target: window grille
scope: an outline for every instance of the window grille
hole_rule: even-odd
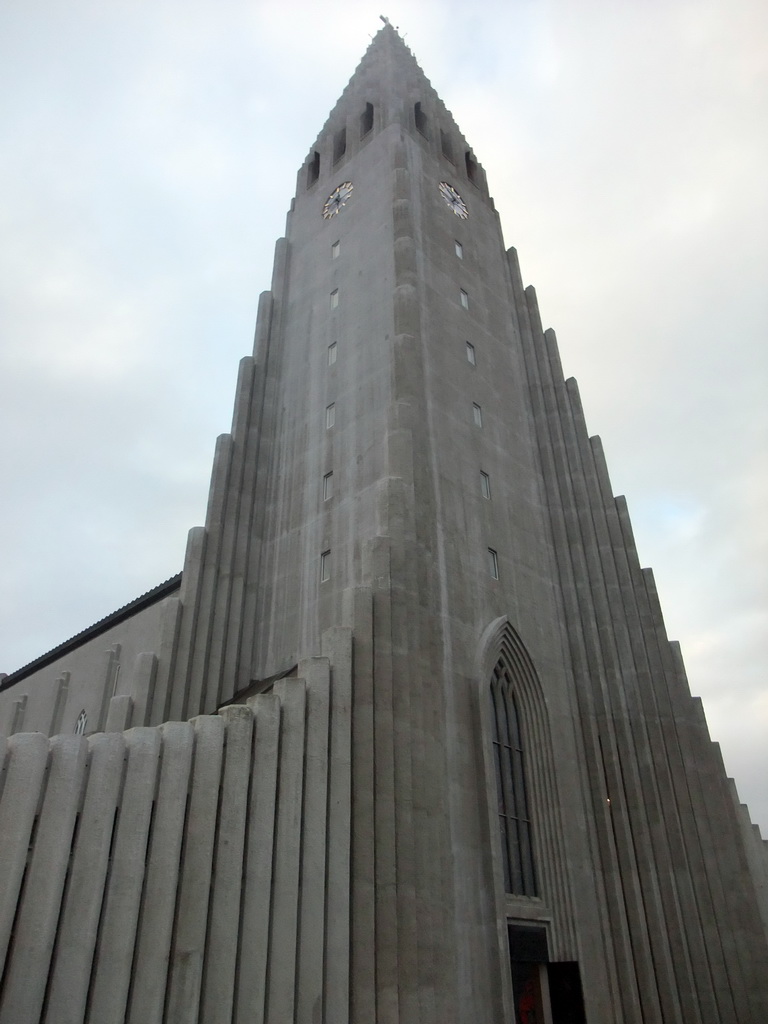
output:
[[[534,862],[525,770],[525,760],[520,715],[508,672],[504,662],[500,660],[493,672],[490,691],[494,757],[505,891],[512,894],[526,896],[538,896],[538,888]]]

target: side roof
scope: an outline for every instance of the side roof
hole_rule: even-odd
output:
[[[0,691],[4,691],[13,685],[116,625],[164,598],[180,588],[182,576],[180,572],[157,586],[88,627],[26,665],[0,678]]]

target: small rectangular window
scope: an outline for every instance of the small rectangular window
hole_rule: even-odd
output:
[[[488,561],[490,576],[497,581],[499,577],[498,556],[496,551],[489,548],[488,551]]]
[[[373,105],[369,102],[367,102],[363,112],[360,117],[360,137],[363,138],[373,129],[374,111]]]
[[[315,150],[307,166],[307,189],[318,180],[320,171],[320,153]]]
[[[427,115],[423,111],[420,101],[414,105],[414,111],[415,125],[418,131],[426,138],[429,138],[427,125],[428,121]]]
[[[333,497],[333,473],[329,472],[323,476],[323,501],[326,501]]]
[[[339,293],[337,288],[330,295],[330,308],[334,309],[338,307],[339,303]]]
[[[463,245],[458,241],[454,242],[456,255],[459,259],[463,259]]]
[[[329,549],[321,554],[320,559],[320,577],[321,583],[330,580],[330,561],[331,553]]]
[[[335,403],[331,403],[326,409],[326,429],[332,428],[335,424]]]
[[[465,309],[469,308],[468,294],[465,290],[461,289],[460,292],[460,300],[461,306]]]
[[[337,343],[333,342],[328,348],[328,366],[335,364],[337,356]]]
[[[467,176],[471,182],[476,183],[478,166],[470,151],[466,151],[465,156],[465,164]]]
[[[452,143],[449,135],[441,129],[440,132],[442,153],[444,157],[453,163],[454,161]]]
[[[481,492],[483,497],[487,499],[491,499],[490,480],[489,475],[481,470],[480,474]]]
[[[334,164],[340,160],[346,151],[346,127],[344,127],[335,134],[334,139],[333,160]]]
[[[467,341],[466,344],[466,350],[467,360],[472,366],[476,365],[476,358],[475,347],[471,343]]]
[[[340,253],[340,241],[336,240],[331,246],[332,258],[334,260],[338,258]]]
[[[477,403],[473,403],[473,417],[475,425],[482,428],[482,412],[481,407]]]

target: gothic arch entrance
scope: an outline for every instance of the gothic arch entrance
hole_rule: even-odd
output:
[[[481,728],[489,813],[489,837],[504,976],[502,980],[514,1024],[586,1024],[573,926],[572,903],[565,852],[554,757],[546,695],[529,652],[506,616],[489,625],[481,641],[478,678]]]

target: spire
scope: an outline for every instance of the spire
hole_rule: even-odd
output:
[[[298,193],[316,181],[330,168],[338,169],[358,149],[358,143],[393,124],[398,124],[439,156],[443,156],[463,170],[484,197],[488,199],[485,174],[452,115],[417,62],[416,57],[387,17],[380,14],[383,25],[376,33],[309,152],[304,166],[299,174]]]

